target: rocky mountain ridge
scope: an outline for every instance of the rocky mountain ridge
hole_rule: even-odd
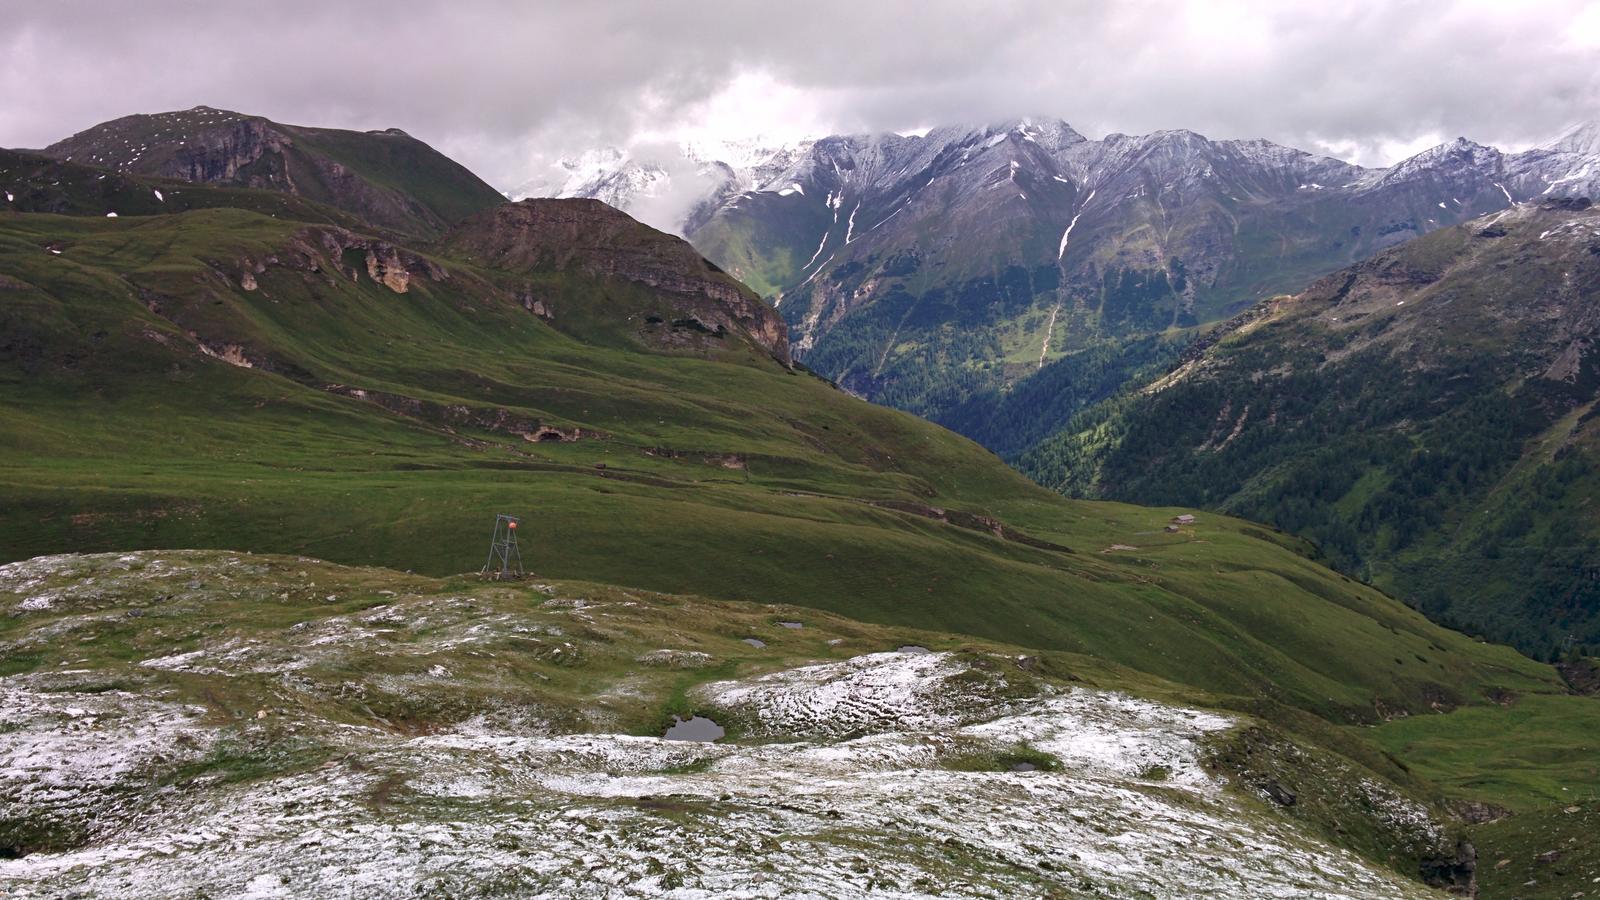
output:
[[[789,322],[798,358],[859,394],[946,422],[951,409],[983,390],[1008,390],[1046,366],[1081,350],[1223,318],[1259,299],[1290,289],[1412,237],[1533,198],[1600,193],[1600,158],[1588,152],[1584,125],[1542,147],[1511,154],[1458,138],[1385,169],[1369,169],[1260,140],[1215,140],[1184,130],[1090,140],[1060,120],[1021,119],[976,127],[942,127],[921,135],[831,136],[786,149],[704,195],[683,220],[684,232],[707,257],[776,302]],[[611,183],[639,178],[638,162],[618,155]],[[607,197],[624,208],[633,200],[619,188]]]
[[[1083,136],[1062,120],[1019,119],[982,126],[944,126],[921,134],[835,135],[786,143],[757,141],[704,145],[686,143],[669,149],[627,150],[612,145],[559,159],[552,167],[557,172],[529,178],[505,192],[510,198],[579,197],[599,199],[626,211],[642,198],[657,196],[672,184],[672,173],[687,163],[706,174],[720,170],[734,174],[729,184],[707,192],[701,203],[733,202],[726,187],[753,193],[780,192],[815,168],[816,160],[807,158],[817,145],[856,146],[917,142],[936,147],[960,144],[975,135],[987,139],[1014,128],[1036,143],[1048,132],[1047,147],[1056,152],[1081,144],[1094,148],[1077,154],[1072,167],[1082,176],[1153,147],[1178,145],[1191,152],[1208,143],[1229,146],[1264,163],[1274,163],[1290,170],[1309,153],[1262,139],[1212,141],[1184,128],[1137,136],[1111,132],[1097,142]],[[1600,156],[1600,122],[1579,122],[1556,138],[1527,151],[1508,153],[1461,137],[1425,150],[1387,167],[1364,167],[1325,157],[1336,183],[1304,182],[1295,187],[1314,190],[1347,187],[1371,188],[1413,178],[1438,168],[1502,173],[1530,197],[1565,183],[1564,176],[1575,176],[1562,194],[1589,194],[1600,181],[1600,170],[1584,172],[1583,160],[1569,158]],[[1464,151],[1471,158],[1472,166],[1451,165]],[[696,223],[687,219],[667,224],[693,231]]]

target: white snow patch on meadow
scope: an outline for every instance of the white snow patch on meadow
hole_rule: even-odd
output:
[[[942,654],[881,653],[857,657],[848,661],[781,671],[747,681],[713,683],[704,689],[703,694],[714,706],[747,710],[758,722],[761,733],[838,735],[891,728],[934,728],[951,726],[959,721],[959,708],[971,697],[949,687],[946,680],[965,671]]]
[[[36,676],[15,676],[0,680],[0,694],[7,698],[0,706],[0,806],[11,815],[46,814],[54,818],[85,818],[104,824],[120,815],[153,764],[168,765],[199,757],[212,742],[214,733],[202,724],[203,708],[156,700],[123,690],[91,693],[61,691]],[[0,893],[4,892],[6,870],[0,868]]]
[[[145,898],[176,896],[676,896],[691,897],[1022,896],[1051,892],[1123,898],[1225,896],[1351,898],[1425,897],[1423,889],[1296,831],[1288,820],[1247,805],[1200,766],[1200,740],[1234,724],[1228,717],[1097,690],[1048,688],[1033,696],[995,693],[994,666],[1011,660],[910,651],[879,653],[705,686],[698,694],[708,715],[749,723],[755,742],[709,744],[618,734],[545,735],[506,730],[475,720],[446,733],[412,736],[365,727],[311,723],[324,741],[345,743],[328,764],[271,777],[156,789],[139,816],[112,816],[82,848],[0,861],[0,893],[22,897],[74,894]],[[200,710],[129,693],[49,693],[16,675],[0,683],[17,700],[0,709],[0,800],[100,815],[131,794],[155,761],[179,762],[209,749]],[[956,771],[943,761],[975,749],[1005,750],[1021,744],[1054,756],[1061,765],[1049,771]],[[1167,771],[1157,783],[1145,777],[1157,765]]]

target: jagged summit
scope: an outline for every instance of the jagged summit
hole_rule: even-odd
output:
[[[1427,173],[1466,174],[1487,172],[1494,173],[1502,171],[1505,155],[1495,148],[1479,144],[1462,136],[1453,140],[1424,150],[1386,169],[1374,173],[1366,180],[1373,185],[1382,185],[1415,178]]]
[[[1021,118],[988,124],[939,126],[922,135],[839,135],[821,139],[746,189],[704,196],[684,218],[683,231],[710,259],[780,304],[805,363],[859,393],[938,418],[965,401],[974,383],[1007,393],[1018,379],[1091,345],[1223,319],[1266,295],[1298,289],[1310,280],[1421,234],[1541,196],[1600,196],[1600,156],[1552,148],[1510,153],[1461,137],[1383,169],[1367,168],[1260,139],[1220,140],[1183,128],[1089,140],[1060,120]],[[1581,128],[1563,146],[1585,147]]]
[[[991,125],[987,130],[990,135],[1013,134],[1020,139],[1040,144],[1054,150],[1085,142],[1087,138],[1062,119],[1049,117],[1023,117]],[[933,132],[927,137],[934,138]]]

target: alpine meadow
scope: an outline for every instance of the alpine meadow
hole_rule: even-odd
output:
[[[285,4],[268,17],[171,1],[8,8],[0,3],[0,290],[0,896],[121,898],[524,897],[1577,898],[1600,890],[1600,19],[1576,1],[1533,11],[1458,2],[1290,10],[1249,0],[1222,3],[776,4]]]

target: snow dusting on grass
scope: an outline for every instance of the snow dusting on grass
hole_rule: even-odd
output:
[[[689,602],[552,600],[518,594],[428,594],[336,579],[334,567],[213,553],[46,558],[0,567],[0,594],[58,599],[22,614],[38,625],[5,645],[14,653],[64,646],[95,648],[133,625],[164,628],[222,602],[226,621],[302,596],[313,617],[242,634],[208,627],[168,648],[118,644],[83,667],[50,666],[0,678],[0,849],[0,894],[17,897],[599,896],[768,897],[809,896],[1426,897],[1422,888],[1314,838],[1205,767],[1205,741],[1238,725],[1234,718],[1032,676],[1017,657],[980,649],[935,653],[916,645],[739,676],[724,653],[755,652],[741,637],[766,623],[764,659],[783,654],[786,640],[838,647],[831,618],[793,631],[753,606],[724,638],[728,650],[702,651]],[[598,706],[644,700],[663,685],[681,684],[681,701],[729,730],[713,744],[607,730]],[[524,659],[545,664],[528,685],[573,672],[591,709],[563,709],[554,697],[493,693],[484,678]],[[146,599],[186,605],[163,621],[160,607],[131,620],[121,606]],[[602,668],[607,645],[619,642],[620,669]],[[424,700],[438,705],[433,719],[418,718]]]
[[[1397,897],[1420,892],[1233,800],[1198,764],[1197,740],[1231,722],[1211,714],[1083,689],[1011,702],[1005,715],[989,718],[950,682],[968,670],[951,654],[885,653],[714,685],[706,692],[731,710],[751,708],[768,734],[790,731],[815,737],[776,743],[698,744],[616,734],[528,736],[470,727],[407,739],[369,728],[351,730],[345,740],[361,757],[285,776],[192,789],[162,801],[158,812],[80,849],[0,861],[0,886],[21,897],[77,890],[132,898],[203,892],[247,896],[486,894],[501,891],[588,896],[685,890],[699,896],[996,895],[1056,888],[1115,896],[1214,896],[1242,891],[1256,897]],[[24,701],[6,713],[2,778],[8,796],[96,811],[157,755],[178,750],[178,737],[197,735],[197,712],[115,692],[70,701],[31,690],[12,681],[10,693]],[[953,771],[940,761],[957,750],[1026,744],[1061,761],[1053,772]],[[1141,775],[1158,766],[1170,774],[1152,784]]]

